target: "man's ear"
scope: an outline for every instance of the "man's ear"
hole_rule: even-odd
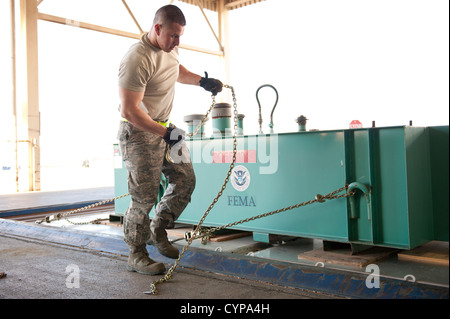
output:
[[[160,36],[161,32],[162,26],[161,24],[155,24],[154,28],[157,35]]]

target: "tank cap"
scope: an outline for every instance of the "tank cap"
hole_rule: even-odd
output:
[[[204,114],[191,114],[183,117],[183,121],[186,122],[199,121],[203,120],[204,116]],[[210,119],[207,116],[206,121]]]

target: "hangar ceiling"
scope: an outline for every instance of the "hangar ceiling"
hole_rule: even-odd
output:
[[[256,3],[263,1],[264,0],[227,0],[223,1],[217,0],[205,0],[201,1],[195,0],[180,0],[180,1],[194,5],[198,5],[199,1],[203,7],[204,8],[215,12],[219,11],[222,2],[225,9],[231,10],[247,6]]]

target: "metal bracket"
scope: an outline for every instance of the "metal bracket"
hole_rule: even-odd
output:
[[[352,192],[357,189],[364,193],[366,200],[367,204],[368,216],[368,220],[371,220],[371,197],[370,188],[364,184],[357,182],[353,182],[348,186],[347,193],[348,193]],[[357,219],[361,216],[359,216],[359,212],[356,207],[356,201],[355,196],[349,196],[348,199],[349,199],[350,209],[350,218],[353,219]]]

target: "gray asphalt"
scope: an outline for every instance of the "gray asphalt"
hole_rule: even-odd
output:
[[[7,277],[0,279],[0,299],[147,299],[151,300],[166,299],[220,299],[224,300],[233,299],[315,299],[330,298],[330,296],[248,280],[196,270],[183,268],[177,268],[171,281],[158,286],[159,295],[147,295],[142,292],[149,290],[152,281],[162,276],[148,276],[126,271],[127,256],[107,254],[89,250],[9,236],[0,236],[0,272],[5,272]]]

